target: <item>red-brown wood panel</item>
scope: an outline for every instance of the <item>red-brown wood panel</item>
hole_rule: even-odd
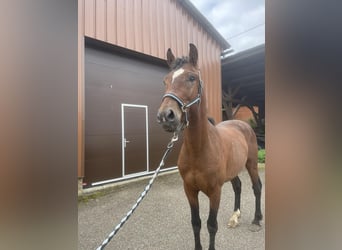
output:
[[[212,45],[212,43],[209,50],[209,55],[208,59],[209,61],[209,69],[208,69],[211,73],[211,81],[213,86],[215,86],[215,89],[213,90],[214,94],[214,97],[212,98],[219,99],[217,98],[221,99],[221,96],[218,96],[217,92],[218,88],[216,85],[219,85],[220,87],[220,84],[217,84],[216,75],[214,64],[215,64],[213,52]],[[217,113],[221,112],[219,111],[221,110],[215,112],[215,115],[213,114],[215,121],[219,122],[219,118],[217,114]],[[217,105],[215,109],[216,111],[217,107]],[[220,107],[218,108],[220,109]]]
[[[193,43],[198,46],[198,38],[197,33],[198,35],[197,28],[197,24],[195,20],[193,18],[192,20],[192,28],[193,26],[192,31],[192,33]]]
[[[117,34],[116,36],[117,30],[117,25],[116,4],[116,0],[107,0],[107,25],[106,23],[107,31],[107,42],[112,44],[116,44],[117,42]]]
[[[135,0],[134,3],[134,18],[135,36],[135,50],[141,52],[143,52],[143,46],[142,41],[143,31],[142,12],[142,0]]]
[[[171,33],[170,16],[170,12],[169,8],[170,0],[167,0],[165,5],[164,6],[163,10],[164,24],[164,36],[165,46],[166,50],[171,47]],[[162,58],[166,59],[166,51],[165,51]]]
[[[117,0],[117,10],[116,8],[117,24],[116,28],[117,30],[117,45],[124,47],[126,46],[126,21],[125,17],[126,11],[125,1],[119,0]]]
[[[84,31],[84,21],[83,23],[84,17],[84,0],[78,0],[78,122],[77,127],[78,133],[78,154],[77,158],[78,172],[78,177],[84,177],[84,95],[83,97],[84,89]]]
[[[218,121],[222,121],[222,99],[221,78],[221,68],[220,57],[221,53],[218,45],[216,45],[216,49],[214,53],[215,53],[215,58],[219,58],[215,61],[216,70],[215,77],[217,77],[217,81],[216,79],[217,85],[217,95],[219,99],[218,100],[218,104],[216,107],[217,113],[218,111],[217,117],[218,115]]]
[[[176,52],[178,51],[177,46],[176,33],[177,35],[177,28],[175,24],[176,15],[175,0],[171,0],[171,3],[169,7],[170,17],[168,21],[168,25],[170,25],[170,47],[172,48],[173,52],[177,54]]]
[[[166,51],[165,44],[164,25],[163,11],[164,9],[165,1],[161,1],[159,0],[157,2],[157,9],[158,11],[156,12],[157,20],[157,24],[156,22],[157,27],[156,32],[157,30],[158,44],[158,52],[157,57],[162,58],[164,58],[164,55]]]
[[[206,38],[206,34],[207,33],[203,32],[202,39],[202,52],[203,66],[206,73],[205,75],[205,79],[207,82],[209,78],[208,63],[203,63],[207,61],[207,47]]]
[[[199,53],[199,65],[200,65],[202,69],[203,67],[203,59],[204,59],[202,55],[203,55],[203,48],[201,36],[202,35],[201,32],[202,31],[200,26],[198,25],[196,25],[197,41],[197,43],[196,43]],[[204,73],[205,75],[205,72]]]
[[[142,4],[142,22],[144,23],[143,28],[143,40],[142,38],[143,46],[143,53],[148,54],[150,54],[151,49],[150,45],[151,35],[150,37],[151,32],[150,25],[150,17],[151,13],[149,13],[149,1],[143,1]]]
[[[204,73],[203,75],[203,79],[204,81],[207,85],[206,91],[207,97],[207,103],[209,108],[208,112],[209,111],[208,115],[211,116],[212,116],[212,111],[211,113],[210,107],[212,102],[212,98],[210,98],[213,87],[212,83],[209,81],[209,77],[208,64],[203,62],[207,61],[206,54],[206,46],[205,39],[205,35],[204,33],[201,37],[201,50],[202,66],[201,68]]]
[[[183,47],[182,44],[182,40],[184,39],[182,36],[182,30],[181,15],[181,11],[180,7],[178,3],[176,3],[175,6],[175,14],[174,25],[176,28],[176,33],[174,34],[176,39],[176,44],[177,48],[176,53],[179,55],[184,55]]]
[[[106,41],[106,32],[107,34],[106,25],[106,17],[107,13],[106,8],[107,10],[106,1],[107,0],[96,0],[95,3],[96,3],[95,10],[96,10],[95,15],[95,26],[96,38],[99,40]]]
[[[126,48],[133,50],[135,49],[135,30],[134,19],[136,18],[134,15],[134,0],[125,0],[125,18],[126,40]]]
[[[157,23],[157,17],[156,17],[158,10],[156,9],[157,5],[156,2],[157,0],[150,0],[149,10],[150,16],[149,24],[151,32],[150,37],[151,49],[150,54],[153,56],[157,57],[158,55],[158,46],[159,40],[158,42]]]
[[[193,22],[192,17],[191,19],[190,15],[187,14],[186,20],[187,22],[186,28],[187,30],[187,35],[189,43],[194,43],[193,36],[193,26],[191,25]]]
[[[117,45],[125,47],[161,58],[165,59],[165,49],[171,47],[176,54],[185,54],[188,49],[188,43],[191,42],[195,44],[199,47],[203,47],[203,36],[206,32],[198,23],[177,0],[105,0],[83,0],[85,3],[85,34],[90,37],[105,41]],[[203,53],[204,49],[200,52]]]
[[[181,24],[182,30],[181,37],[183,38],[179,40],[182,42],[182,50],[184,55],[188,49],[188,48],[190,41],[188,36],[187,27],[188,27],[187,22],[187,14],[186,14],[184,9],[182,7],[181,10]]]
[[[84,22],[85,24],[85,35],[91,37],[95,37],[95,0],[84,0],[85,16]]]
[[[216,98],[217,99],[218,98],[216,92],[217,94],[217,86],[216,88],[217,83],[217,79],[214,65],[212,59],[211,60],[212,55],[211,55],[207,57],[208,62],[208,66],[209,66],[208,70],[210,73],[210,83],[212,86],[212,92],[209,96],[209,97],[212,101],[209,106],[210,107],[212,107],[214,105],[215,101],[217,102]],[[215,108],[214,110],[211,110],[211,116],[216,120],[214,121],[218,122],[217,118],[217,112],[215,112]],[[211,54],[211,51],[208,52]]]

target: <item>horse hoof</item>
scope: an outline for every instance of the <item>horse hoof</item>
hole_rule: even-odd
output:
[[[257,232],[261,230],[262,228],[259,222],[258,223],[258,224],[253,223],[249,226],[249,230],[252,232]]]
[[[236,228],[234,227],[238,226],[239,222],[238,223],[238,218],[242,217],[241,216],[240,210],[238,208],[238,210],[234,212],[230,219],[228,223],[228,227],[232,228]]]
[[[236,219],[233,220],[231,219],[228,224],[228,227],[231,228],[236,228],[234,227],[238,226],[239,223],[237,219],[235,220]]]

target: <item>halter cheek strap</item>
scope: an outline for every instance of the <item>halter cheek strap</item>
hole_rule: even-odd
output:
[[[162,98],[162,102],[166,97],[169,97],[175,100],[180,105],[181,109],[185,116],[185,124],[183,124],[183,127],[187,128],[189,124],[188,113],[188,109],[193,105],[197,103],[200,104],[201,100],[202,91],[203,85],[200,73],[199,71],[199,81],[198,94],[196,98],[186,104],[183,100],[173,93],[169,93],[165,94]]]

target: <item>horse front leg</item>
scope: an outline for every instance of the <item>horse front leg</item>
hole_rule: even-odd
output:
[[[209,197],[210,201],[210,207],[209,216],[207,222],[207,226],[210,238],[209,246],[209,250],[215,250],[215,240],[216,234],[218,229],[217,216],[220,200],[221,193],[221,189],[219,188]]]
[[[195,250],[202,250],[200,239],[201,221],[199,213],[199,208],[198,195],[199,191],[194,190],[184,185],[184,189],[190,205],[191,211],[191,221],[194,235],[195,245]]]
[[[199,214],[199,207],[193,206],[191,206],[191,221],[193,229],[195,244],[195,250],[202,250],[202,248],[200,240],[201,221]]]

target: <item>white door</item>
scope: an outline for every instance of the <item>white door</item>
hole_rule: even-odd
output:
[[[148,107],[145,105],[125,104],[121,104],[122,116],[122,168],[123,176],[138,174],[144,172],[148,172],[149,170],[148,130]]]

